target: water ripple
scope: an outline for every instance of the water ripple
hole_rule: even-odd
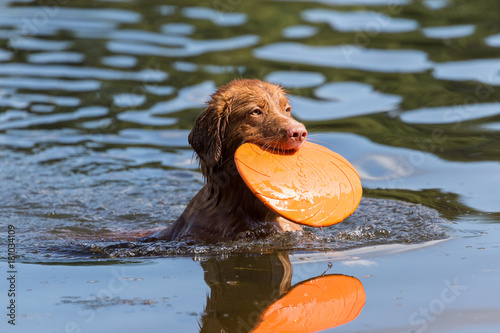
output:
[[[155,126],[169,126],[177,123],[179,121],[175,118],[159,117],[153,115],[147,111],[126,111],[122,112],[117,116],[119,120],[138,124],[142,125]]]
[[[167,131],[161,130],[135,129],[131,128],[120,131],[118,135],[112,134],[105,134],[91,137],[97,142],[109,144],[132,145],[141,145],[161,147],[174,147],[183,148],[190,147],[188,143],[188,136],[190,131],[186,130],[171,130]]]
[[[33,63],[43,64],[50,63],[81,63],[85,59],[85,55],[80,53],[74,52],[40,52],[42,53],[28,54],[28,62]]]
[[[128,147],[124,149],[109,149],[105,152],[106,157],[110,157],[116,159],[126,161],[127,165],[139,166],[154,163],[159,163],[163,166],[168,167],[182,168],[189,169],[194,169],[198,168],[197,163],[193,157],[193,154],[191,150],[178,150],[174,153],[169,152],[165,152],[160,149],[152,148],[144,148]]]
[[[0,123],[5,123],[13,120],[17,120],[26,118],[29,114],[28,112],[19,110],[7,110],[7,111],[1,114],[0,115]],[[7,103],[3,104],[0,100],[0,106],[11,106]]]
[[[317,34],[319,30],[317,27],[306,25],[293,25],[295,26],[290,26],[285,28],[282,30],[282,34],[285,38],[294,39],[308,38],[313,36]]]
[[[128,72],[110,69],[61,65],[51,65],[41,66],[29,64],[17,63],[11,63],[7,64],[0,64],[0,75],[18,75],[37,76],[80,79],[88,78],[106,80],[132,80],[146,82],[159,82],[163,81],[168,77],[167,73],[157,70],[145,69],[138,72]]]
[[[160,29],[163,33],[167,34],[180,35],[189,35],[195,32],[195,26],[185,23],[168,23],[161,26]]]
[[[425,6],[433,10],[439,10],[444,8],[448,6],[450,2],[450,0],[424,0],[423,3]]]
[[[254,49],[253,53],[257,58],[282,62],[295,63],[338,68],[349,68],[369,71],[395,73],[416,72],[422,72],[432,67],[425,52],[414,50],[396,50],[368,49],[353,45],[329,46],[314,46],[293,42],[280,42]]]
[[[431,38],[441,39],[460,38],[469,36],[474,33],[476,28],[475,25],[457,25],[453,26],[444,26],[423,28],[422,31],[426,37]]]
[[[172,113],[187,109],[204,107],[210,96],[217,89],[213,81],[205,81],[205,82],[192,86],[184,87],[178,91],[178,96],[174,99],[157,103],[148,111],[154,115],[160,115]]]
[[[50,113],[54,111],[55,109],[55,105],[36,104],[33,104],[30,109],[31,109],[32,112],[41,113]]]
[[[97,127],[97,131],[82,131],[74,129],[54,129],[50,130],[34,129],[10,129],[4,134],[0,134],[0,144],[13,147],[23,147],[27,148],[35,146],[38,144],[80,144],[86,142],[90,142],[94,145],[117,145],[165,148],[171,149],[174,148],[190,148],[188,141],[189,130],[156,130],[133,128],[124,129],[115,134],[109,134],[100,132]],[[27,114],[22,111],[17,116],[23,116]],[[69,114],[67,119],[71,120]],[[97,106],[95,110],[100,110]]]
[[[114,52],[137,55],[150,55],[170,57],[184,57],[200,55],[206,53],[233,50],[249,47],[257,44],[259,40],[259,36],[255,35],[243,35],[224,39],[202,40],[197,40],[186,38],[182,38],[183,40],[181,46],[174,48],[157,46],[155,45],[143,44],[138,47],[137,43],[121,41],[108,41],[107,46],[108,50]]]
[[[12,58],[12,54],[11,52],[0,49],[0,61],[7,61],[11,59]]]
[[[67,49],[74,43],[70,41],[56,41],[22,37],[20,38],[9,39],[9,47],[17,50],[44,51],[61,51]]]
[[[4,87],[19,88],[35,90],[57,90],[77,92],[86,91],[93,91],[98,90],[101,86],[101,82],[94,80],[72,80],[50,79],[41,79],[33,77],[15,78],[16,77],[4,78],[0,77],[0,87]]]
[[[119,107],[134,107],[139,106],[146,102],[146,96],[142,95],[133,94],[127,93],[122,93],[113,96],[113,104]]]
[[[500,59],[476,59],[472,60],[458,61],[442,63],[435,63],[433,75],[439,79],[463,81],[464,80],[474,80],[493,85],[500,85]]]
[[[42,94],[37,94],[15,93],[8,93],[0,94],[0,102],[5,98],[9,98],[9,99],[18,103],[26,103],[27,105],[31,103],[46,103],[53,104],[59,106],[66,106],[70,107],[80,105],[80,99],[76,97],[68,96],[54,96]]]
[[[115,8],[111,9],[97,9],[75,8],[68,8],[57,6],[52,7],[50,6],[26,6],[24,7],[10,7],[8,11],[4,11],[0,12],[0,19],[1,25],[6,25],[21,26],[26,23],[26,19],[36,23],[38,18],[47,25],[53,25],[65,27],[61,22],[73,22],[71,23],[90,21],[88,22],[105,21],[124,23],[138,23],[142,18],[141,14],[132,11]],[[67,27],[73,27],[70,23]],[[74,27],[78,29],[82,27],[78,26]]]
[[[392,0],[388,2],[388,0],[312,0],[311,2],[319,3],[327,5],[344,6],[355,6],[359,5],[366,6],[388,6],[388,5],[392,6],[405,5],[410,4],[413,0]],[[303,0],[279,0],[277,1],[290,2],[303,2]]]
[[[167,35],[155,32],[141,30],[124,29],[117,31],[113,31],[108,35],[104,37],[114,40],[118,40],[129,41],[133,40],[148,43],[163,45],[176,46],[180,47],[189,43],[192,41],[190,38],[184,36],[172,35]]]
[[[402,100],[400,96],[385,94],[373,90],[371,85],[354,82],[336,82],[326,84],[316,90],[315,95],[323,100],[318,100],[300,96],[293,96],[292,101],[293,110],[295,115],[302,120],[309,121],[316,121],[336,119],[358,116],[373,113],[394,110]]]
[[[493,47],[500,47],[500,34],[495,34],[497,35],[493,35],[486,38],[485,39],[486,44]]]
[[[102,57],[101,60],[102,64],[106,65],[111,67],[124,68],[134,67],[137,63],[137,58],[130,56],[117,55],[115,56],[110,56]]]
[[[108,112],[108,108],[97,106],[87,106],[70,113],[62,113],[47,115],[30,115],[25,118],[21,119],[13,119],[12,121],[2,122],[0,125],[0,131],[3,130],[15,128],[24,128],[32,126],[42,125],[53,124],[60,122],[71,121],[86,118],[100,117],[106,115]]]
[[[378,33],[399,33],[413,31],[417,29],[420,25],[415,20],[409,19],[391,17],[379,12],[369,11],[360,11],[350,12],[321,9],[310,9],[302,12],[301,16],[308,22],[313,23],[327,23],[335,30],[343,32],[349,32],[368,31]]]
[[[325,77],[321,73],[313,72],[289,71],[279,71],[268,74],[265,79],[267,81],[279,84],[284,86],[288,88],[301,88],[312,87],[317,86],[325,82]]]
[[[207,19],[217,25],[222,26],[236,26],[244,24],[247,20],[247,15],[243,13],[239,13],[231,12],[233,13],[223,12],[217,11],[213,9],[204,7],[186,7],[182,9],[183,15],[188,18],[193,19]]]
[[[477,104],[467,104],[452,106],[448,106],[425,108],[405,112],[405,113],[400,116],[403,121],[407,123],[426,124],[435,124],[458,123],[471,120],[494,116],[500,114],[500,103],[484,103],[480,104],[476,103]]]
[[[88,140],[92,140],[92,135],[81,135],[79,131],[74,129],[47,130],[35,129],[26,130],[24,129],[11,129],[5,134],[0,134],[0,144],[4,146],[11,147],[31,148],[39,144],[49,144],[56,145],[77,144],[82,143]]]
[[[175,90],[175,88],[171,86],[150,85],[149,85],[144,85],[145,90],[149,93],[152,94],[160,96],[165,96],[173,94]]]

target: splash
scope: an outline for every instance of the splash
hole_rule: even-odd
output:
[[[440,217],[436,211],[419,204],[414,204],[391,200],[381,199],[368,199],[364,198],[361,202],[356,212],[346,220],[334,226],[320,229],[307,227],[302,231],[293,233],[288,232],[263,239],[259,239],[249,233],[234,241],[214,244],[195,244],[187,242],[161,242],[149,243],[131,242],[115,244],[93,244],[86,247],[90,255],[108,257],[140,257],[186,255],[202,256],[209,255],[226,256],[231,254],[250,253],[266,253],[280,251],[339,251],[361,247],[385,244],[411,244],[448,238],[449,234],[446,220]]]

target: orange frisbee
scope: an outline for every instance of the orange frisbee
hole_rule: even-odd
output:
[[[360,177],[352,165],[340,155],[322,146],[306,141],[298,151],[292,153],[268,151],[253,143],[245,143],[238,148],[235,154],[235,160],[238,171],[245,183],[256,196],[269,208],[285,218],[294,222],[315,227],[321,227],[330,225],[340,222],[353,213],[361,200],[362,192]]]
[[[360,281],[353,277],[342,275],[328,275],[315,278],[301,283],[295,286],[286,294],[268,307],[264,313],[260,316],[259,321],[252,333],[304,333],[317,332],[342,325],[355,319],[360,313],[365,304],[366,296],[364,289]]]

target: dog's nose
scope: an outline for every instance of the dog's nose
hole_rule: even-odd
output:
[[[298,124],[290,127],[287,131],[287,133],[288,137],[296,141],[301,142],[305,140],[307,135],[307,131],[304,125],[300,124]]]

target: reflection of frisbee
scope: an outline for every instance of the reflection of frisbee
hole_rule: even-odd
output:
[[[312,279],[301,283],[293,288],[281,298],[269,306],[261,316],[259,322],[252,333],[304,332],[316,332],[341,325],[353,320],[358,316],[365,303],[366,297],[362,283],[356,278],[343,275],[328,275]]]
[[[235,161],[239,172],[246,184],[261,201],[272,210],[284,217],[294,222],[316,227],[328,226],[339,222],[353,213],[361,200],[362,190],[360,178],[353,166],[344,158],[338,154],[322,146],[306,141],[301,149],[293,153],[269,151],[264,150],[256,144],[246,143],[239,147],[235,154]]]

